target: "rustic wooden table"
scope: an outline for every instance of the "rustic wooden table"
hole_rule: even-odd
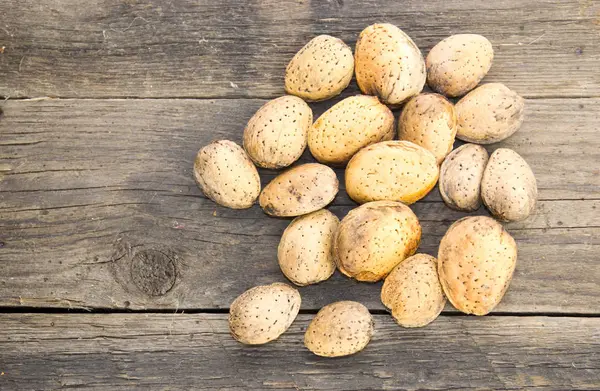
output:
[[[161,0],[2,0],[0,6],[0,106],[4,112],[0,127],[0,390],[55,389],[444,389],[600,389],[600,2],[591,0],[403,1]],[[504,300],[489,317],[463,316],[448,306],[438,320],[423,329],[402,329],[385,313],[379,300],[380,284],[360,284],[338,275],[321,285],[302,288],[302,312],[289,331],[274,343],[249,348],[234,341],[227,332],[227,308],[236,295],[255,285],[285,280],[276,263],[276,246],[288,220],[269,218],[256,206],[243,212],[225,209],[204,198],[194,182],[190,168],[197,150],[212,140],[226,138],[240,142],[245,123],[266,100],[283,94],[283,73],[288,60],[311,38],[323,32],[339,37],[353,47],[361,28],[378,21],[392,22],[406,31],[425,52],[451,33],[472,32],[488,36],[497,54],[487,81],[503,82],[526,98],[527,118],[521,130],[500,145],[515,149],[530,163],[538,179],[539,203],[535,214],[525,221],[506,225],[520,246],[516,275]],[[342,298],[366,303],[374,315],[377,335],[362,353],[342,359],[320,359],[303,348],[303,330],[319,307]],[[436,255],[438,242],[449,225],[464,214],[446,209],[436,189],[413,207],[424,227],[421,251]],[[356,205],[341,191],[330,209],[340,217]],[[317,116],[331,105],[332,101],[312,105]],[[354,81],[342,97],[359,93]],[[261,171],[265,184],[276,172]]]

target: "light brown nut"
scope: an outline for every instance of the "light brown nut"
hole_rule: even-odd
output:
[[[422,147],[407,141],[387,141],[371,145],[359,151],[348,163],[345,173],[345,182],[348,195],[355,201],[359,203],[380,200],[400,201],[406,204],[411,204],[424,197],[435,185],[438,179],[439,171],[435,156],[430,152]]]
[[[381,103],[375,96],[358,95],[345,99],[333,106],[317,119],[308,132],[308,144],[312,155],[321,163],[338,165],[345,164],[359,150],[367,145],[386,140],[391,140],[394,135],[393,123],[395,118],[389,108]]]
[[[438,94],[428,93],[422,93],[410,99],[405,105],[399,118],[398,125],[398,131],[399,139],[412,142],[430,151],[435,155],[437,163],[440,165],[448,153],[452,150],[456,134],[457,122],[454,105],[442,96]]]
[[[316,355],[326,357],[338,357],[354,354],[364,349],[369,342],[373,334],[374,328],[373,320],[367,308],[358,302],[350,301],[341,301],[327,305],[320,310],[307,327],[304,340],[305,346]]]
[[[197,183],[206,196],[221,205],[235,209],[241,209],[250,208],[260,193],[260,178],[256,168],[244,150],[234,142],[227,140],[219,140],[211,143],[200,149],[195,159],[193,171]]]
[[[416,216],[409,207],[399,202],[385,201],[377,201],[365,204],[352,210],[342,219],[334,239],[334,251],[335,259],[338,269],[345,275],[360,281],[376,282],[386,277],[394,267],[408,257],[414,254],[419,245],[421,237],[421,226]]]
[[[501,148],[493,152],[483,174],[481,185],[481,191],[483,202],[493,215],[502,221],[519,221],[528,217],[534,211],[538,193],[535,176],[526,161],[518,153],[509,149]]]
[[[451,225],[441,241],[438,254],[438,272],[441,284],[446,296],[455,308],[467,314],[484,315],[493,310],[503,297],[509,285],[515,268],[517,257],[517,247],[515,241],[499,222],[487,216],[476,216],[461,219]]]
[[[287,93],[298,96],[308,101],[318,101],[331,98],[341,93],[348,85],[352,78],[354,67],[354,60],[351,48],[340,39],[327,35],[320,35],[308,42],[292,59],[286,68],[285,83],[285,89]]]
[[[488,72],[492,64],[494,53],[491,43],[484,36],[473,34],[457,34],[446,38],[433,47],[426,58],[427,78],[428,85],[435,91],[450,97],[462,96],[477,86]]]
[[[233,301],[230,307],[229,324],[231,335],[238,341],[245,344],[263,344],[276,339],[289,328],[299,312],[301,300],[298,290],[286,284],[280,283],[274,283],[270,285],[257,286],[246,291]]]
[[[481,205],[481,197],[480,192],[482,176],[489,157],[485,148],[476,144],[464,144],[449,154],[445,159],[440,168],[439,189],[442,198],[448,207],[457,210],[469,212],[477,210]]]
[[[278,247],[278,261],[283,274],[296,285],[303,286],[320,282],[328,279],[334,272],[336,267],[333,257],[333,238],[339,224],[338,218],[327,210],[323,209],[294,219],[286,229],[283,234]]]
[[[439,281],[437,270],[437,260],[432,256],[425,254],[415,254],[397,265],[386,278],[381,291],[381,301],[391,311],[394,318],[398,324],[404,327],[421,327],[430,323],[438,317],[444,307],[446,300]]]
[[[308,130],[312,124],[312,109],[301,99],[294,96],[284,96],[269,101],[258,110],[249,121],[244,131],[243,144],[246,151],[255,164],[264,168],[276,169],[287,167],[300,158],[307,144],[307,138]]]
[[[335,173],[332,169],[324,165],[316,163],[308,163],[291,168],[272,180],[263,190],[259,198],[260,205],[267,214],[274,216],[286,217],[303,215],[323,208],[333,200],[338,191],[339,183]]]
[[[422,91],[426,78],[425,62],[419,49],[409,36],[397,27],[391,24],[374,24],[366,28],[360,33],[355,50],[355,69],[357,84],[364,94],[379,96],[384,103],[395,105],[399,104]]]
[[[500,83],[488,83],[480,86],[463,97],[455,106],[457,117],[457,133],[456,137],[464,141],[480,144],[490,144],[504,140],[516,132],[520,127],[524,118],[524,99]]]

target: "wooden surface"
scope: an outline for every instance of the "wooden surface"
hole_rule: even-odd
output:
[[[376,334],[364,351],[353,356],[335,359],[320,358],[310,353],[302,344],[303,333],[312,315],[301,315],[279,340],[264,346],[243,346],[228,335],[226,314],[110,314],[67,317],[63,315],[13,314],[4,317],[0,335],[2,341],[2,383],[9,388],[26,384],[32,389],[54,389],[59,388],[127,390],[134,389],[188,389],[351,390],[411,389],[430,390],[450,389],[463,390],[499,389],[588,390],[597,389],[600,366],[600,319],[580,318],[518,317],[490,316],[482,319],[443,316],[424,329],[400,329],[388,315],[374,315]]]
[[[53,96],[66,97],[271,97],[283,94],[283,80],[285,67],[292,56],[312,37],[325,33],[339,37],[353,47],[359,32],[369,24],[384,21],[396,24],[410,35],[425,53],[440,40],[453,33],[470,32],[484,34],[494,44],[495,60],[487,81],[501,81],[528,97],[587,97],[600,95],[599,75],[597,71],[600,17],[595,0],[500,0],[483,2],[479,0],[444,1],[340,0],[255,0],[243,2],[236,0],[186,0],[172,1],[150,0],[95,0],[83,2],[75,0],[3,0],[0,45],[6,47],[0,61],[0,95],[15,97]],[[348,93],[358,92],[354,82]]]
[[[53,0],[3,0],[0,4],[0,105],[4,113],[0,120],[0,313],[0,389],[359,389],[600,389],[600,118],[597,113],[600,102],[600,1],[544,1],[524,0],[435,2],[409,1],[265,1]],[[501,81],[527,98],[525,124],[512,138],[487,148],[512,147],[528,161],[537,177],[540,200],[534,214],[525,221],[505,225],[520,246],[516,273],[506,297],[489,318],[464,317],[448,306],[438,320],[424,329],[408,330],[396,326],[379,301],[380,284],[359,284],[338,274],[320,285],[302,288],[302,314],[281,340],[261,347],[243,347],[227,335],[226,310],[235,296],[255,285],[285,280],[276,263],[276,246],[289,220],[266,217],[258,206],[240,212],[223,208],[206,199],[193,181],[190,168],[198,148],[215,139],[226,138],[240,142],[245,123],[266,100],[283,94],[283,72],[288,61],[312,36],[325,33],[340,37],[353,47],[358,33],[369,24],[381,21],[397,24],[412,37],[425,53],[437,42],[451,33],[468,32],[486,35],[494,45],[495,61],[485,82]],[[376,337],[363,353],[329,361],[312,356],[302,346],[302,330],[319,307],[341,298],[361,301],[376,315]],[[421,251],[435,255],[440,238],[451,223],[466,214],[446,209],[436,189],[412,207],[424,227]],[[175,272],[171,280],[151,280],[138,266],[143,261]],[[342,218],[355,205],[342,190],[329,209]],[[341,98],[312,105],[316,117]],[[354,81],[341,97],[359,93]],[[265,185],[277,172],[261,170]],[[307,152],[300,161],[313,160]]]
[[[0,183],[1,209],[4,219],[2,254],[0,304],[10,306],[94,307],[111,308],[227,308],[236,296],[253,285],[285,280],[276,262],[276,247],[289,219],[268,218],[257,205],[248,210],[228,210],[205,198],[195,184],[190,170],[198,148],[214,139],[225,138],[240,142],[243,126],[263,100],[69,100],[6,101],[3,122],[4,178]],[[537,99],[527,101],[528,118],[521,130],[505,142],[491,147],[507,146],[521,152],[536,174],[540,189],[540,202],[535,214],[525,221],[507,226],[519,243],[519,261],[516,277],[498,312],[523,312],[600,313],[600,214],[599,148],[596,118],[599,99]],[[167,250],[176,258],[177,277],[173,288],[163,296],[148,296],[133,283],[130,264],[137,251],[155,248]],[[360,284],[336,274],[330,281],[302,289],[303,309],[317,309],[336,299],[356,299],[375,309],[383,308],[379,300],[379,285]],[[441,202],[437,188],[423,201],[412,206],[423,226],[422,251],[436,255],[440,238],[451,223],[467,214],[451,211]],[[330,209],[342,218],[355,205],[342,190]],[[273,171],[262,174],[265,183],[275,175]],[[317,104],[318,113],[331,103]]]

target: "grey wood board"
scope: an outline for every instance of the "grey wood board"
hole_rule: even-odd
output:
[[[303,333],[313,315],[300,315],[288,331],[275,341],[261,346],[245,346],[233,340],[228,331],[227,314],[4,314],[0,331],[2,345],[0,387],[4,390],[45,389],[80,389],[101,390],[159,389],[182,390],[192,389],[339,390],[389,390],[496,389],[591,390],[600,388],[600,318],[571,318],[491,316],[480,318],[461,316],[442,316],[424,329],[402,329],[387,315],[374,315],[375,335],[365,350],[352,356],[335,359],[316,357],[303,346]]]
[[[226,308],[238,294],[255,285],[285,280],[276,263],[276,246],[289,220],[269,218],[256,206],[248,210],[236,211],[223,208],[204,198],[194,182],[190,169],[197,149],[213,139],[226,138],[239,142],[244,124],[265,100],[50,100],[7,101],[3,105],[5,115],[0,124],[0,305],[27,306],[125,308]],[[497,311],[512,312],[600,313],[599,213],[600,190],[597,106],[599,99],[584,99],[539,99],[527,101],[528,116],[522,129],[505,142],[491,147],[506,146],[521,152],[537,175],[541,199],[534,215],[523,222],[506,225],[519,243],[519,263],[511,288]],[[336,274],[329,282],[302,289],[304,309],[316,309],[336,299],[355,299],[363,301],[372,309],[381,309],[378,284],[360,284]],[[450,223],[466,215],[446,208],[435,189],[426,199],[412,206],[424,225],[421,251],[436,255],[438,242]],[[164,254],[163,264],[177,270],[171,280],[163,281],[166,295],[149,296],[135,283],[131,263],[149,250]],[[330,208],[341,218],[355,205],[342,190]],[[330,103],[314,104],[316,114],[322,112]],[[276,174],[272,171],[263,171],[264,183]],[[302,161],[311,160],[307,151]]]
[[[43,0],[5,0],[0,3],[1,20],[0,36],[0,96],[16,98],[21,97],[274,97],[282,94],[285,67],[294,54],[310,39],[320,34],[336,35],[353,47],[360,31],[371,23],[388,22],[396,24],[411,36],[426,55],[431,47],[449,35],[459,33],[477,33],[488,37],[494,45],[495,61],[486,81],[501,81],[527,97],[588,97],[600,95],[600,77],[596,67],[600,56],[600,3],[590,0],[517,1],[503,0],[488,2],[466,0],[458,2],[386,1],[288,1],[187,0],[168,2],[157,0],[106,0],[90,2]],[[354,83],[346,94],[356,93],[358,89]]]

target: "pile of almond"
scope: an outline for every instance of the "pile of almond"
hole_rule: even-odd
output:
[[[257,201],[268,216],[295,217],[283,233],[276,256],[283,273],[294,285],[303,286],[325,281],[337,270],[358,281],[375,282],[385,279],[381,292],[381,301],[401,327],[422,327],[436,319],[448,301],[457,309],[467,314],[486,315],[500,302],[512,278],[517,258],[516,242],[497,220],[505,222],[523,220],[534,210],[537,196],[536,180],[526,161],[513,150],[498,148],[489,156],[483,145],[505,140],[520,128],[524,115],[524,99],[501,83],[479,84],[491,67],[494,54],[491,43],[483,36],[471,34],[452,35],[433,47],[425,60],[417,46],[409,36],[392,24],[374,24],[361,31],[354,51],[341,40],[324,34],[309,41],[288,63],[285,78],[286,96],[269,101],[254,114],[243,132],[243,148],[228,139],[214,142],[199,150],[194,166],[194,176],[205,195],[220,205],[236,209],[249,208]],[[262,344],[278,338],[294,321],[302,304],[299,291],[288,284],[276,283],[247,290],[231,304],[229,321],[232,337],[245,344]],[[327,305],[319,311],[306,330],[304,344],[316,355],[331,357],[355,354],[367,345],[375,329],[368,309],[358,302],[343,301]],[[437,256],[416,253],[421,240],[421,225],[409,205],[425,197],[437,184],[442,198],[448,207],[470,213],[484,204],[495,218],[483,216],[465,217],[452,224],[441,241]],[[358,205],[341,220],[324,208],[333,201],[340,187],[335,173],[329,166],[345,167],[345,190]],[[363,95],[351,96],[332,106],[315,121],[308,102],[326,100],[338,95],[350,84],[353,74]],[[258,168],[284,169],[298,160],[307,146],[317,162],[297,165],[282,172],[261,190]],[[404,105],[395,127],[391,109]],[[453,150],[455,138],[467,142]],[[422,92],[426,83],[433,92]],[[455,104],[447,98],[460,98]]]

